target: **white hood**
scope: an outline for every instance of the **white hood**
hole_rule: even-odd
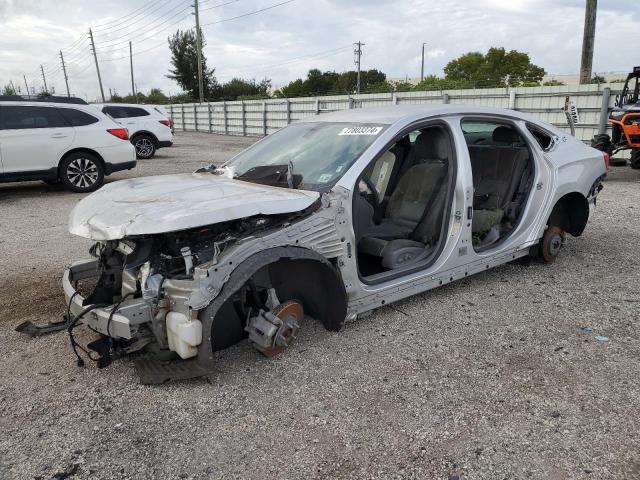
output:
[[[266,215],[297,212],[309,207],[320,197],[318,192],[273,187],[240,181],[208,173],[157,176],[124,180],[110,183],[80,201],[69,216],[69,231],[73,234],[94,240],[114,240],[133,235],[154,234],[188,229],[262,214]]]

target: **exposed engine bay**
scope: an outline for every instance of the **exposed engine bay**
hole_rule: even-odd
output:
[[[94,260],[84,263],[82,268],[70,268],[69,281],[76,289],[69,299],[69,310],[82,280],[94,279],[94,286],[82,301],[83,311],[70,320],[69,335],[80,365],[83,363],[79,350],[91,355],[75,341],[72,331],[81,321],[102,336],[100,340],[91,343],[87,346],[98,353],[98,367],[108,366],[114,359],[140,352],[152,353],[168,359],[173,358],[189,359],[196,356],[203,337],[199,311],[189,307],[184,300],[197,288],[196,267],[201,271],[216,265],[229,247],[270,229],[281,227],[297,215],[287,215],[257,216],[192,230],[98,242],[91,247],[90,252]],[[217,349],[225,348],[245,338],[259,351],[267,356],[275,355],[285,349],[295,338],[304,318],[302,303],[293,299],[280,303],[267,271],[257,274],[233,296],[231,325],[214,342]],[[95,306],[109,313],[106,320],[98,314]]]

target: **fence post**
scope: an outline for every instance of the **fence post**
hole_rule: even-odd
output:
[[[449,95],[448,93],[443,93],[442,96],[443,104],[449,104],[450,100]]]
[[[353,108],[353,100],[350,94],[348,97],[348,108],[351,109]]]
[[[317,97],[315,100],[315,115],[318,115],[320,112],[320,105],[319,100]]]
[[[209,133],[212,133],[213,131],[212,118],[212,109],[211,104],[207,102],[208,120],[208,127]]]
[[[182,104],[180,105],[181,109],[181,114],[182,130],[185,131],[186,131],[185,119],[184,112],[184,104]]]
[[[398,103],[398,97],[396,92],[393,92],[392,95],[392,103],[393,105],[397,105]]]
[[[194,119],[195,131],[198,132],[198,109],[197,111],[198,104],[196,103],[194,103]]]
[[[609,113],[609,105],[611,93],[611,89],[609,87],[605,87],[602,92],[602,100],[600,114],[599,118],[598,133],[601,134],[605,134],[607,128]]]
[[[227,109],[227,105],[226,101],[223,101],[223,114],[224,130],[224,134],[227,135],[228,133],[228,120]]]
[[[242,135],[245,136],[246,136],[246,121],[245,104],[244,100],[241,101],[242,119]]]
[[[289,100],[287,97],[286,102],[286,117],[287,125],[291,123],[291,105]]]
[[[512,89],[509,90],[509,109],[515,110],[516,104],[516,90],[512,88]]]
[[[262,101],[262,112],[263,132],[263,136],[267,136],[267,105],[266,101]]]

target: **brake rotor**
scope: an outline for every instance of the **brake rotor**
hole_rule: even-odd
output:
[[[296,338],[298,332],[302,325],[304,318],[304,311],[303,306],[298,300],[289,300],[278,305],[269,312],[271,313],[282,321],[282,326],[278,331],[274,340],[274,345],[270,348],[266,349],[262,352],[265,356],[270,357],[280,353],[289,346],[292,341]]]

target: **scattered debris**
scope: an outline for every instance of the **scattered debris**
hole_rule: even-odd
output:
[[[594,330],[590,327],[582,327],[581,330],[585,333],[592,333],[593,331]]]
[[[605,342],[609,341],[609,338],[605,336],[597,335],[599,336],[595,336],[595,339],[600,342]]]

